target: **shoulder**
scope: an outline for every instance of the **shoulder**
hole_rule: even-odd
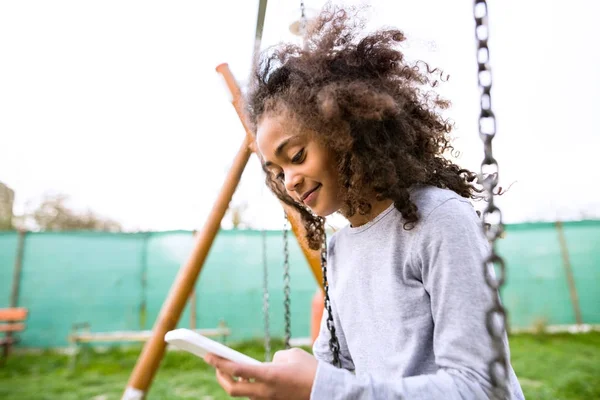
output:
[[[411,198],[418,208],[419,218],[414,228],[415,239],[417,248],[430,247],[436,243],[463,243],[468,242],[479,245],[484,245],[485,237],[482,227],[482,222],[470,200],[463,197],[450,190],[433,187],[423,187],[413,191]]]
[[[419,221],[416,225],[422,225],[422,227],[433,224],[437,221],[446,220],[465,221],[478,222],[479,218],[473,205],[469,199],[465,198],[450,190],[431,186],[422,186],[411,190],[411,199],[418,208]]]
[[[482,223],[471,201],[458,195],[452,191],[436,188],[432,188],[421,192],[414,198],[420,199],[421,207],[418,202],[419,212],[419,220],[414,229],[415,233],[411,258],[422,268],[425,281],[429,271],[436,265],[442,269],[454,271],[475,268],[482,262],[488,249],[488,244],[482,227]]]

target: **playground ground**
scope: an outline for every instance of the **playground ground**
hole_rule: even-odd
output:
[[[81,353],[74,369],[70,364],[70,356],[50,351],[40,354],[12,354],[4,368],[0,366],[0,398],[7,400],[80,400],[84,399],[105,400],[119,399],[140,353],[139,348],[113,348],[102,351],[88,350]],[[519,378],[527,399],[551,399],[555,400],[586,399],[600,399],[600,331],[576,335],[568,334],[543,335],[517,334],[511,336],[512,363]],[[156,376],[147,399],[180,399],[217,400],[229,398],[216,383],[213,370],[201,360],[187,353],[168,351]],[[263,358],[263,349],[261,341],[236,344],[231,346],[256,358]],[[281,343],[275,343],[274,349],[281,348]]]

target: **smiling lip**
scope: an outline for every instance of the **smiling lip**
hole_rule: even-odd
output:
[[[320,190],[321,184],[320,184],[308,192],[303,195],[302,200],[306,205],[310,206],[310,203],[313,203],[316,198],[316,193],[319,188]]]

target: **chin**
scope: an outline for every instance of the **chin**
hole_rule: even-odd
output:
[[[313,212],[312,213],[319,217],[323,217],[323,218],[327,216],[327,215],[323,213],[318,211],[318,208],[313,209],[311,208],[309,209]]]
[[[333,207],[320,207],[318,206],[314,208],[311,208],[311,211],[316,215],[323,218],[327,217],[337,212],[337,209]]]

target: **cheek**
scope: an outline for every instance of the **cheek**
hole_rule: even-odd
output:
[[[327,173],[328,179],[333,182],[337,182],[339,174],[336,163],[332,157],[328,157],[327,160],[327,164],[323,166],[323,170],[328,172]]]
[[[340,187],[338,177],[339,175],[337,170],[335,167],[330,165],[326,170],[326,175],[328,190],[331,196],[336,198],[340,197],[341,188]]]
[[[332,168],[328,168],[327,173],[327,177],[329,185],[334,189],[337,188],[337,171],[336,171]]]

